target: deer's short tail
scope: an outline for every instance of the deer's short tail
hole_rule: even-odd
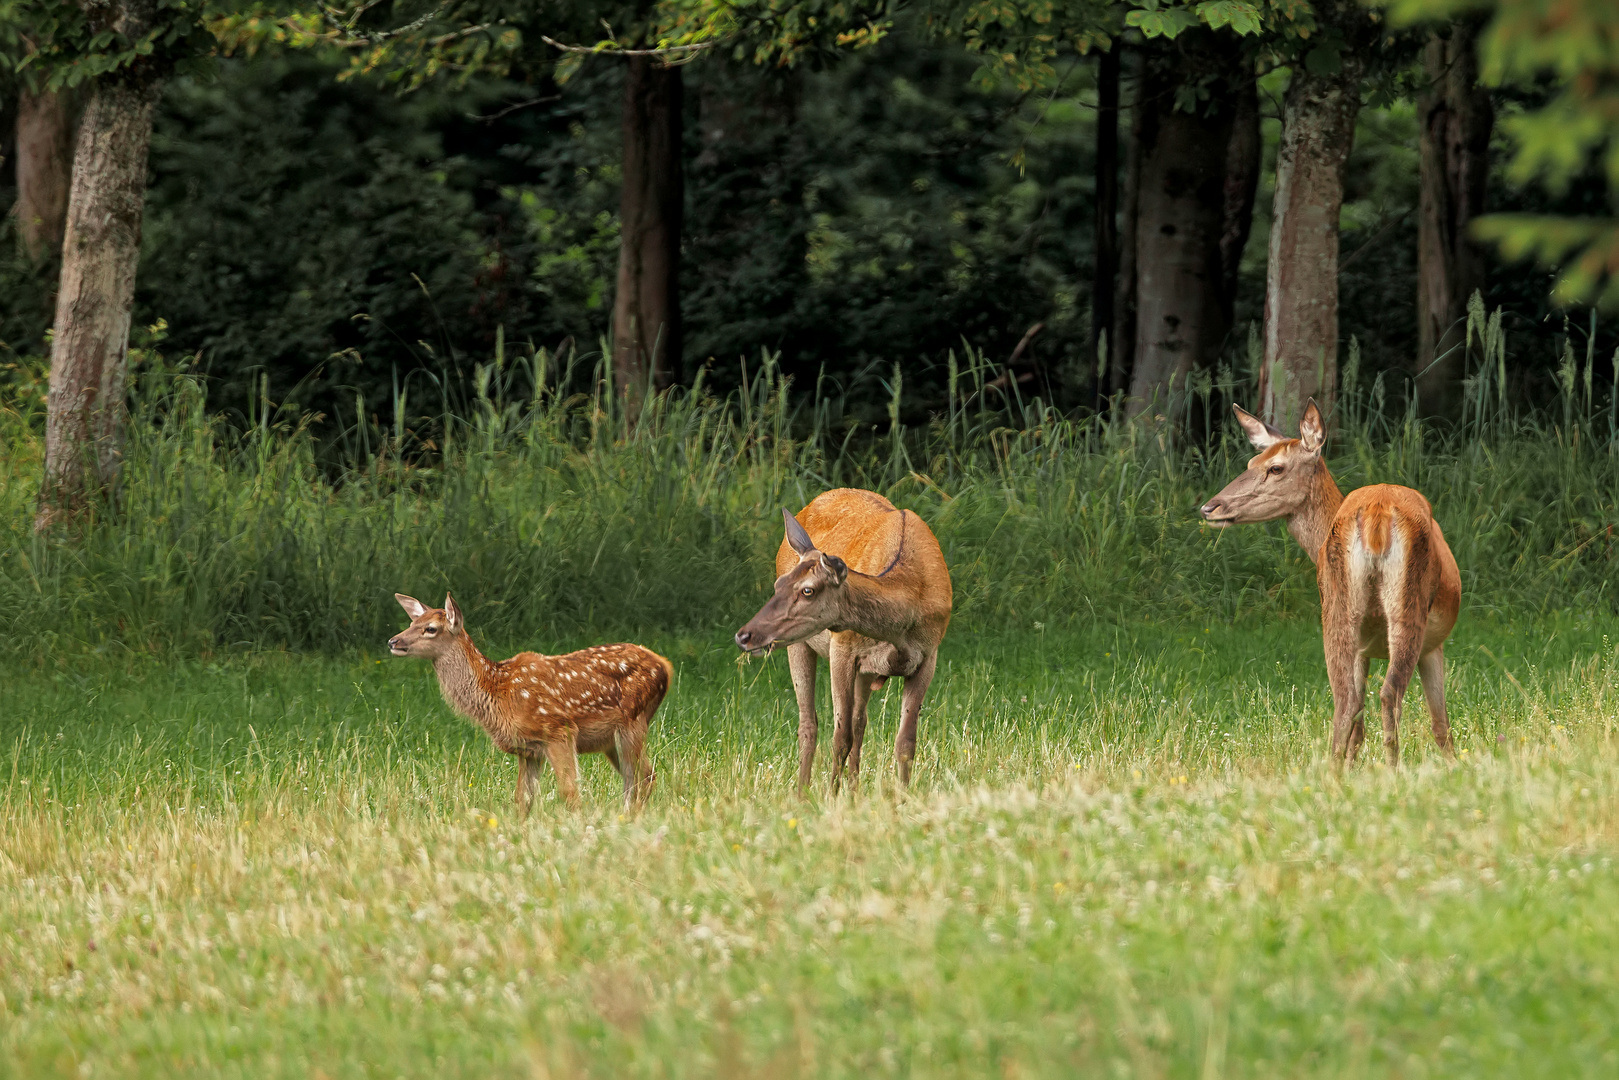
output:
[[[673,663],[661,655],[648,652],[662,668],[661,675],[655,675],[643,714],[649,722],[666,695],[672,682],[673,672]]]
[[[1358,523],[1361,542],[1367,554],[1377,557],[1386,555],[1390,550],[1393,531],[1395,527],[1394,510],[1387,506],[1371,506],[1362,510],[1358,516]]]

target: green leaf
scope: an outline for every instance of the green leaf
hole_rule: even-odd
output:
[[[1329,44],[1322,44],[1311,49],[1305,56],[1305,67],[1309,73],[1318,77],[1328,77],[1338,74],[1342,69],[1342,58],[1336,46]]]

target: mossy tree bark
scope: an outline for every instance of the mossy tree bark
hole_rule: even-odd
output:
[[[628,56],[623,117],[623,180],[620,215],[621,231],[620,258],[613,318],[614,382],[632,422],[638,417],[645,395],[666,389],[672,381],[681,356],[682,336],[679,288],[681,235],[684,196],[681,154],[683,89],[680,67],[665,66],[652,56]]]
[[[1483,212],[1489,168],[1489,149],[1494,117],[1489,93],[1479,85],[1474,25],[1458,21],[1446,35],[1434,34],[1426,45],[1423,60],[1429,85],[1418,101],[1420,173],[1418,241],[1418,399],[1422,410],[1440,416],[1457,408],[1463,372],[1466,306],[1473,292],[1484,286],[1486,264],[1483,251],[1467,237],[1472,220]]]
[[[58,519],[74,517],[96,496],[114,488],[120,458],[129,330],[140,244],[148,150],[160,81],[135,70],[99,81],[91,88],[76,140],[53,337],[47,413],[45,469],[36,528],[45,529]]]
[[[1189,375],[1211,365],[1228,332],[1230,314],[1225,298],[1222,240],[1226,230],[1226,177],[1235,112],[1232,86],[1242,81],[1245,62],[1206,34],[1207,41],[1185,42],[1192,59],[1178,53],[1147,57],[1137,103],[1140,160],[1136,192],[1134,353],[1128,407],[1131,416],[1150,411],[1174,419],[1183,412]],[[1215,69],[1209,96],[1192,112],[1175,108],[1177,88],[1184,82],[1188,62],[1200,62]]]
[[[1307,401],[1313,397],[1330,417],[1337,382],[1339,221],[1343,199],[1344,169],[1353,144],[1364,62],[1347,52],[1315,72],[1307,63],[1296,64],[1284,99],[1268,259],[1263,366],[1259,375],[1262,418],[1285,431],[1295,431]]]
[[[70,92],[22,92],[17,103],[15,163],[17,196],[14,209],[22,245],[29,258],[38,262],[56,254],[63,241],[73,167],[74,95]]]
[[[1111,355],[1117,348],[1118,337],[1115,325],[1115,298],[1118,274],[1118,134],[1121,44],[1115,43],[1114,47],[1098,57],[1098,104],[1095,161],[1094,259],[1091,304],[1091,331],[1086,355],[1095,373],[1092,408],[1099,411],[1110,390],[1109,377],[1113,367]]]

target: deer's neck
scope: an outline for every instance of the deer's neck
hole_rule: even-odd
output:
[[[1319,562],[1320,554],[1334,518],[1343,501],[1344,497],[1324,462],[1319,463],[1308,498],[1302,508],[1287,519],[1289,531],[1314,562]]]
[[[457,647],[448,649],[435,660],[434,665],[443,697],[452,708],[489,730],[496,719],[491,688],[493,684],[493,666],[474,645],[470,637],[463,631],[458,637]]]
[[[896,580],[869,576],[851,572],[846,579],[845,599],[839,628],[853,631],[874,639],[897,644],[916,623],[915,609],[908,592],[900,589]]]

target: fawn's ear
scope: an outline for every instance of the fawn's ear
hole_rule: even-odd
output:
[[[410,596],[396,592],[395,598],[411,619],[419,618],[427,610],[421,602]]]
[[[793,550],[801,556],[806,554],[815,549],[813,542],[804,528],[790,512],[783,508],[783,515],[787,541]]]
[[[1251,414],[1234,403],[1233,408],[1239,423],[1253,446],[1262,450],[1285,440],[1286,436],[1280,431]]]
[[[1300,441],[1304,449],[1312,454],[1319,453],[1323,446],[1326,435],[1323,417],[1314,399],[1310,398],[1300,423]]]
[[[846,563],[839,557],[822,553],[820,557],[820,566],[832,577],[834,585],[842,585],[846,579],[848,571]]]
[[[462,612],[454,601],[452,596],[447,592],[444,607],[446,613],[448,626],[453,631],[459,631],[462,626]]]

